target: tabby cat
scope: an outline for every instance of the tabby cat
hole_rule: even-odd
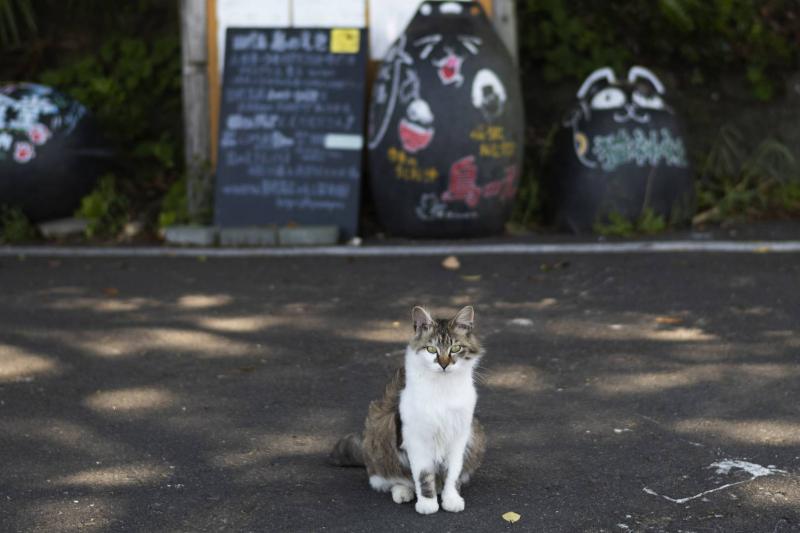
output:
[[[406,349],[404,366],[398,369],[386,387],[382,398],[370,404],[363,435],[351,434],[341,439],[331,453],[331,461],[338,466],[365,466],[372,488],[381,492],[390,492],[395,503],[409,502],[416,496],[415,510],[421,514],[433,514],[440,508],[436,493],[441,494],[441,506],[445,511],[460,512],[466,505],[459,492],[461,485],[467,482],[480,464],[485,450],[485,437],[482,427],[473,416],[477,398],[473,375],[476,366],[483,354],[483,349],[473,332],[474,310],[469,306],[463,308],[451,319],[434,319],[423,307],[415,307],[412,312],[414,334]]]

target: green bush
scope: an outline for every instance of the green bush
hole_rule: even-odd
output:
[[[36,228],[25,215],[22,210],[16,207],[0,206],[0,243],[9,244],[23,243],[35,240],[38,236],[38,232]]]
[[[120,233],[129,219],[129,203],[126,197],[119,193],[117,186],[117,180],[115,174],[106,174],[100,179],[98,184],[93,191],[82,199],[80,207],[75,214],[88,220],[86,231],[86,237],[115,237]]]
[[[127,198],[135,212],[156,212],[161,199],[173,182],[177,180],[182,170],[179,42],[176,36],[170,35],[150,40],[121,36],[108,38],[97,53],[88,54],[67,65],[44,72],[41,76],[41,82],[61,89],[91,109],[100,126],[117,153],[117,179],[116,190]]]
[[[560,123],[581,81],[593,70],[607,65],[622,73],[635,64],[651,67],[666,81],[672,102],[688,123],[688,149],[699,178],[698,187],[699,207],[702,213],[719,206],[709,220],[744,214],[762,214],[772,208],[775,195],[788,194],[785,209],[799,212],[790,195],[800,177],[789,162],[790,151],[778,149],[792,144],[771,131],[772,124],[754,124],[758,111],[774,106],[783,98],[789,77],[795,74],[800,63],[800,4],[795,0],[610,0],[596,3],[588,0],[532,0],[518,3],[520,62],[528,116],[526,167],[513,217],[517,223],[531,223],[530,207],[542,204],[536,183],[546,170],[550,134]],[[720,139],[716,133],[732,115],[748,110],[753,114],[742,119],[750,123],[738,142],[736,162],[720,168]],[[612,233],[627,232],[621,225],[609,221]],[[756,149],[742,150],[748,144]]]
[[[174,183],[165,196],[161,205],[161,210],[159,214],[158,224],[159,228],[165,228],[172,225],[187,223],[190,219],[188,209],[188,201],[185,176],[184,178]]]

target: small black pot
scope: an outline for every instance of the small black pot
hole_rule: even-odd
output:
[[[83,105],[49,87],[29,83],[0,86],[0,206],[19,207],[33,222],[71,216],[79,206],[81,198],[91,191],[100,175],[109,168],[111,154],[102,143],[91,116]]]

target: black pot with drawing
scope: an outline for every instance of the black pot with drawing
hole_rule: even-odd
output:
[[[565,120],[554,142],[553,155],[543,184],[548,198],[546,209],[557,224],[576,233],[591,231],[597,223],[603,223],[614,213],[634,222],[649,212],[669,222],[682,223],[690,217],[693,200],[693,173],[689,164],[681,121],[667,101],[664,85],[650,70],[636,65],[629,70],[625,79],[619,81],[611,68],[601,68],[589,75],[577,93],[577,101]]]
[[[35,222],[71,216],[80,204],[81,198],[90,192],[99,176],[110,168],[112,153],[107,150],[87,109],[79,103],[47,86],[28,83],[17,83],[0,87],[0,205],[20,208],[28,218]]]
[[[380,222],[391,234],[418,237],[467,237],[500,233],[508,219],[517,189],[522,160],[524,118],[518,72],[510,55],[478,3],[427,1],[422,3],[406,30],[390,49],[378,70],[370,106],[369,127],[369,166],[374,203]]]

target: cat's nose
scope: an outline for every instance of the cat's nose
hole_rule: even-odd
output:
[[[437,357],[437,361],[443,370],[445,370],[448,365],[452,362],[451,358],[448,353],[446,356],[440,355]]]

